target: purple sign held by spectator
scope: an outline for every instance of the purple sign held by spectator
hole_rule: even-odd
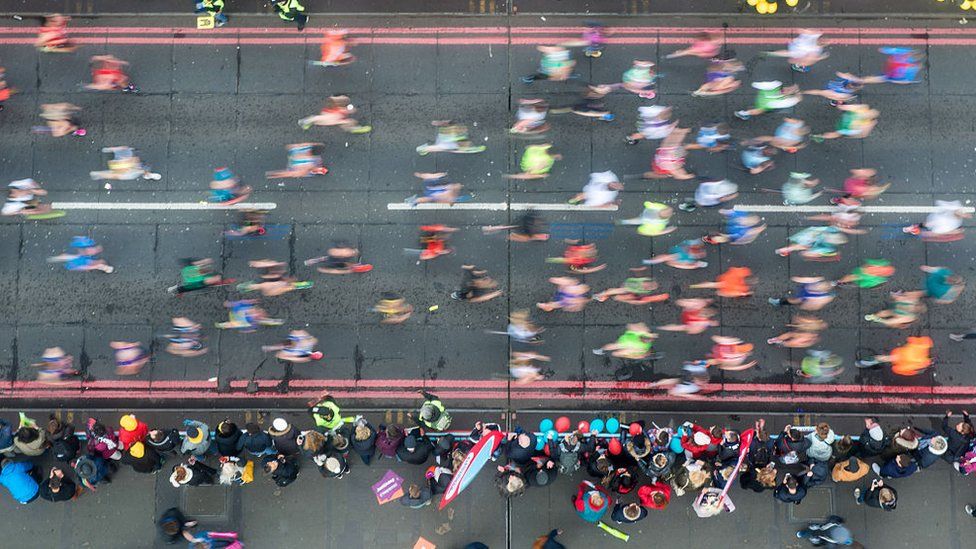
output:
[[[384,504],[399,498],[403,495],[402,486],[404,479],[389,469],[380,480],[380,481],[373,485],[372,489],[380,505]]]

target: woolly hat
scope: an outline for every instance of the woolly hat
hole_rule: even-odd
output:
[[[875,441],[879,442],[883,440],[884,435],[882,427],[879,424],[875,423],[868,430],[870,438]]]
[[[186,433],[186,437],[191,443],[198,444],[202,442],[204,435],[197,427],[192,426],[187,428]]]
[[[341,464],[339,460],[335,457],[327,457],[324,463],[324,468],[331,473],[338,474],[341,470]]]
[[[142,442],[137,441],[129,448],[129,452],[133,457],[138,459],[144,457],[145,453],[145,447]]]
[[[693,436],[693,442],[697,445],[701,446],[708,445],[711,441],[709,435],[703,432],[695,432]]]
[[[914,431],[910,428],[906,428],[901,430],[895,440],[896,445],[907,450],[913,450],[917,448],[919,444],[919,442]]]
[[[129,431],[133,431],[137,428],[138,424],[136,417],[132,414],[128,414],[121,417],[120,422],[120,427],[124,430]]]
[[[937,456],[941,456],[946,452],[947,448],[947,439],[942,436],[935,436],[929,441],[928,448],[931,453]]]

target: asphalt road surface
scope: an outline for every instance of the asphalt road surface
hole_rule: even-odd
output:
[[[772,114],[744,123],[731,114],[754,101],[749,86],[721,98],[692,98],[705,66],[699,59],[665,60],[663,56],[689,42],[694,30],[618,20],[619,29],[600,60],[577,54],[580,81],[526,85],[519,80],[539,63],[535,46],[577,39],[580,20],[553,18],[463,19],[427,18],[406,27],[379,17],[342,20],[357,40],[355,65],[326,69],[307,64],[318,55],[318,30],[231,27],[212,33],[189,29],[192,17],[76,21],[74,35],[83,47],[73,54],[39,54],[32,46],[35,22],[12,22],[0,28],[7,82],[18,90],[0,116],[0,179],[36,178],[57,202],[112,204],[113,210],[73,210],[59,220],[0,219],[0,392],[14,401],[64,401],[180,406],[189,401],[284,403],[306,399],[326,388],[349,403],[407,402],[424,386],[459,406],[680,408],[895,409],[971,404],[976,378],[968,358],[972,344],[951,342],[946,335],[971,327],[976,293],[970,287],[954,305],[930,307],[917,325],[905,331],[873,327],[862,319],[885,304],[886,290],[840,289],[841,297],[823,312],[830,325],[822,344],[846,358],[847,369],[830,385],[807,385],[786,364],[802,355],[764,344],[788,324],[790,311],[773,309],[765,301],[790,291],[789,276],[816,274],[837,279],[868,258],[889,258],[897,269],[888,289],[912,289],[921,286],[920,264],[945,265],[972,281],[974,248],[971,238],[949,244],[926,243],[902,233],[899,227],[923,220],[923,212],[866,214],[869,234],[852,237],[838,263],[812,263],[772,252],[809,221],[793,211],[764,213],[769,229],[751,246],[710,248],[707,269],[689,272],[656,265],[650,272],[673,296],[709,295],[686,286],[713,278],[728,266],[748,265],[761,280],[752,299],[718,303],[721,326],[697,337],[663,333],[655,346],[665,355],[622,384],[613,377],[618,365],[589,351],[617,337],[627,322],[642,321],[654,326],[677,321],[678,309],[669,304],[646,309],[611,302],[590,304],[582,313],[536,313],[547,330],[539,351],[552,357],[552,376],[544,382],[514,387],[507,376],[508,339],[485,330],[504,331],[508,313],[550,298],[548,278],[564,271],[543,259],[562,253],[562,239],[582,234],[597,243],[608,268],[585,279],[596,291],[618,284],[640,260],[722,226],[717,211],[678,212],[678,231],[652,240],[614,222],[637,215],[648,198],[676,204],[693,193],[694,183],[629,181],[619,211],[545,211],[556,236],[546,244],[516,244],[481,233],[482,226],[509,222],[508,204],[564,205],[594,171],[612,170],[621,176],[647,170],[654,144],[625,145],[643,99],[617,92],[607,102],[618,118],[610,124],[571,115],[552,115],[551,141],[564,158],[544,182],[507,181],[526,142],[506,135],[519,97],[547,97],[554,104],[574,100],[584,82],[614,83],[635,58],[651,58],[664,74],[654,103],[671,106],[685,128],[715,119],[728,121],[736,138],[772,133],[781,118]],[[882,113],[875,133],[865,140],[837,140],[778,157],[775,170],[753,177],[739,170],[737,156],[692,152],[688,165],[697,173],[729,178],[741,186],[737,205],[778,205],[778,196],[760,190],[780,187],[791,170],[809,171],[830,187],[838,187],[850,167],[874,167],[893,186],[874,206],[929,207],[937,197],[970,202],[976,189],[972,146],[973,31],[954,22],[928,29],[809,20],[805,24],[825,29],[831,57],[804,75],[792,72],[785,61],[759,57],[761,51],[782,47],[794,32],[790,27],[728,28],[723,37],[749,65],[746,81],[775,79],[817,89],[838,69],[864,75],[881,72],[881,45],[912,45],[926,54],[920,84],[868,86],[861,98]],[[264,301],[272,316],[286,318],[285,326],[247,334],[220,332],[211,326],[225,317],[222,301],[239,294],[226,288],[174,299],[164,288],[176,283],[181,257],[214,257],[225,275],[246,281],[254,276],[246,261],[266,257],[287,261],[297,277],[314,281],[315,288]],[[250,201],[276,204],[268,222],[277,226],[267,238],[246,241],[221,238],[236,219],[233,212],[171,209],[203,200],[214,167],[227,165],[256,190]],[[745,372],[713,373],[709,393],[691,401],[668,396],[648,383],[679,374],[682,360],[702,357],[716,332],[755,343],[759,365]],[[153,361],[137,377],[116,377],[108,341],[118,339],[151,343],[177,314],[205,323],[211,351],[199,359],[177,359],[153,343]],[[447,170],[481,204],[503,204],[500,209],[447,211],[389,210],[420,189],[413,171]],[[854,354],[886,351],[913,333],[934,338],[936,366],[910,379],[851,367]],[[101,147],[132,145],[163,179],[114,183],[109,191],[86,175],[105,166]],[[328,127],[302,131],[295,121],[319,110],[328,94],[348,94],[374,132],[355,136]],[[330,278],[302,265],[335,238],[352,240],[375,269],[367,274]],[[139,95],[86,93],[89,56],[107,52],[128,60]],[[265,180],[263,172],[284,167],[286,143],[323,141],[328,176],[302,180]],[[486,153],[418,157],[414,147],[434,139],[431,119],[464,121]],[[100,242],[116,273],[73,273],[45,261],[82,233]],[[289,327],[303,327],[319,338],[324,360],[287,368],[260,350],[283,337]],[[77,103],[89,135],[83,138],[32,135],[41,103]],[[80,358],[83,379],[58,388],[36,384],[33,364],[53,344]],[[480,306],[450,300],[465,262],[485,266],[506,294]],[[433,222],[457,225],[453,255],[422,263],[404,249],[417,247],[417,226]],[[401,326],[382,326],[371,309],[383,291],[401,292],[418,312]],[[833,128],[838,114],[819,98],[807,98],[794,111],[818,132]],[[127,210],[126,203],[157,204],[149,209]]]

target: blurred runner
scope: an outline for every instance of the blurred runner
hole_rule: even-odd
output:
[[[708,32],[700,32],[695,38],[691,46],[687,48],[678,50],[666,56],[666,59],[673,59],[686,56],[692,56],[704,59],[710,59],[719,54],[723,45],[723,41],[720,35]]]
[[[540,143],[538,144],[531,144],[527,146],[522,155],[520,162],[521,173],[510,175],[506,175],[506,178],[524,180],[547,178],[556,160],[561,160],[563,155],[557,154],[552,154],[550,150],[553,144],[549,143]]]
[[[589,293],[591,288],[574,277],[551,277],[548,281],[556,286],[556,291],[551,302],[537,302],[537,307],[543,311],[550,312],[557,310],[562,310],[566,312],[580,312],[590,300]]]
[[[340,274],[363,273],[372,270],[372,265],[361,263],[359,250],[346,241],[342,240],[335,240],[327,250],[325,256],[309,259],[304,262],[306,266],[322,264],[315,269],[320,273],[329,274]]]
[[[757,92],[754,108],[736,111],[735,116],[743,120],[748,120],[756,116],[772,111],[792,108],[803,99],[798,86],[794,85],[783,87],[783,83],[779,81],[761,81],[750,84]]]
[[[675,305],[681,308],[680,319],[681,324],[670,324],[659,326],[658,330],[681,332],[691,335],[703,333],[710,327],[716,327],[720,324],[714,318],[718,311],[710,307],[712,300],[701,298],[684,298],[675,300]]]
[[[238,224],[224,231],[224,235],[230,237],[259,237],[265,235],[267,231],[265,223],[269,211],[247,208],[238,211],[239,224]]]
[[[578,240],[568,240],[566,249],[561,257],[550,257],[546,259],[546,263],[557,263],[567,265],[568,270],[574,273],[583,274],[590,274],[604,269],[606,264],[598,264],[598,251],[595,243],[582,243]]]
[[[572,60],[570,51],[566,48],[561,46],[547,46],[543,45],[536,48],[542,55],[537,73],[521,77],[522,82],[526,84],[531,84],[537,80],[567,81],[574,76],[573,70],[575,66],[576,62]]]
[[[629,276],[621,286],[608,289],[593,295],[592,299],[599,302],[604,302],[611,297],[616,301],[632,305],[646,305],[654,303],[667,301],[670,297],[668,293],[656,293],[659,288],[659,285],[653,278]],[[630,268],[631,274],[637,274],[647,270],[647,267]]]
[[[732,209],[723,209],[718,211],[727,219],[724,233],[711,233],[701,238],[703,242],[715,245],[726,243],[733,245],[744,245],[754,242],[762,232],[766,229],[766,225],[759,216],[745,212]]]
[[[938,304],[949,304],[955,301],[965,288],[966,283],[964,278],[954,273],[948,268],[940,266],[935,266],[923,265],[919,268],[926,273],[924,285],[927,297],[928,297]]]
[[[451,298],[457,300],[472,303],[480,303],[489,301],[497,297],[501,296],[503,292],[498,287],[498,283],[490,277],[485,269],[481,269],[474,265],[462,265],[463,275],[459,290],[451,293]]]
[[[214,203],[228,205],[242,202],[249,198],[251,193],[251,187],[242,184],[233,172],[228,167],[221,167],[214,170],[214,178],[210,183],[210,191],[209,202]]]
[[[644,139],[653,140],[663,139],[669,135],[677,126],[677,121],[671,121],[672,108],[659,105],[652,105],[648,106],[638,106],[638,112],[637,131],[626,138],[628,144],[633,145]]]
[[[305,330],[298,329],[290,331],[285,341],[281,344],[262,346],[262,352],[275,352],[275,357],[280,360],[292,363],[306,363],[315,360],[319,360],[323,357],[323,353],[315,350],[318,340]]]
[[[694,174],[686,171],[684,167],[687,153],[683,142],[690,129],[680,128],[675,128],[663,140],[656,150],[651,165],[651,171],[646,172],[641,176],[645,179],[660,179],[673,178],[677,180],[686,180],[694,178]]]
[[[922,240],[937,242],[948,242],[962,239],[964,235],[963,220],[972,217],[971,208],[965,207],[957,200],[950,201],[936,200],[935,204],[936,210],[928,215],[924,223],[912,225],[903,228],[904,233],[921,236]]]
[[[614,206],[618,204],[617,196],[620,190],[623,190],[623,185],[619,180],[614,172],[610,171],[603,172],[594,172],[590,174],[588,183],[583,187],[582,192],[576,195],[568,201],[571,204],[577,204],[582,203],[585,207],[601,208]]]
[[[193,291],[232,283],[234,279],[225,279],[218,273],[214,273],[214,261],[209,258],[189,258],[183,260],[184,265],[180,272],[181,284],[167,288],[170,292],[179,295]]]
[[[643,264],[648,265],[663,263],[674,268],[686,270],[698,269],[707,267],[708,263],[702,260],[706,257],[706,250],[703,243],[700,239],[689,239],[671,247],[669,253],[657,255],[642,261]]]
[[[885,284],[895,274],[895,269],[888,260],[880,259],[866,259],[864,263],[849,274],[836,281],[838,285],[855,284],[862,289],[871,289]]]
[[[804,311],[816,311],[820,310],[833,301],[836,297],[833,283],[820,276],[795,276],[790,279],[797,285],[791,298],[769,298],[768,302],[774,306],[793,305]]]
[[[422,156],[435,152],[446,152],[460,154],[470,154],[483,152],[487,148],[483,145],[473,145],[468,135],[468,127],[450,120],[436,120],[430,123],[438,130],[434,144],[425,144],[417,147],[417,153]]]
[[[103,250],[102,246],[97,245],[93,239],[85,236],[73,236],[69,245],[69,249],[66,253],[48,258],[48,262],[64,262],[66,270],[73,271],[79,271],[83,272],[97,270],[106,273],[110,273],[114,272],[114,267],[110,266],[105,260],[97,257]]]
[[[166,347],[166,351],[176,356],[187,358],[201,356],[208,352],[208,348],[204,342],[204,338],[202,334],[202,325],[186,317],[174,317],[171,322],[171,332],[163,337],[169,342]]]
[[[546,121],[549,106],[548,102],[542,99],[529,99],[523,98],[518,101],[519,106],[516,112],[516,121],[509,131],[511,134],[522,135],[539,135],[548,131],[551,127]]]
[[[327,127],[336,126],[347,132],[356,134],[367,133],[373,128],[367,125],[362,125],[350,116],[356,113],[355,107],[351,104],[348,96],[342,95],[335,95],[328,98],[326,104],[318,114],[300,119],[298,123],[303,129],[308,130],[314,125]]]
[[[513,350],[510,354],[509,367],[510,374],[516,385],[523,385],[542,380],[547,377],[536,363],[536,361],[548,362],[552,359],[545,355],[532,352],[518,351]]]
[[[711,338],[715,344],[712,348],[708,356],[708,360],[713,364],[717,365],[721,369],[731,371],[741,371],[755,366],[758,362],[754,360],[747,362],[753,350],[753,344],[745,343],[740,339],[735,337],[714,335]]]
[[[260,282],[244,282],[237,285],[237,289],[242,292],[259,291],[265,297],[274,297],[283,295],[294,290],[311,288],[313,283],[309,281],[299,281],[293,276],[288,276],[288,268],[285,262],[267,259],[250,260],[247,265],[259,271]]]
[[[917,321],[920,315],[924,313],[926,309],[922,300],[926,294],[923,290],[916,291],[891,291],[889,298],[891,305],[887,308],[872,314],[864,315],[864,321],[875,322],[891,328],[904,329],[909,327]]]
[[[731,267],[720,274],[714,282],[707,282],[691,284],[688,288],[695,289],[715,289],[717,296],[731,299],[744,298],[753,295],[753,287],[756,281],[750,268],[746,267]]]
[[[14,215],[22,215],[26,216],[46,214],[52,212],[51,204],[42,204],[39,197],[46,196],[47,192],[32,178],[27,178],[9,183],[7,197],[0,214],[7,216]]]
[[[228,310],[229,317],[227,322],[218,322],[215,326],[221,329],[235,329],[239,330],[243,333],[252,333],[260,326],[279,326],[284,322],[280,319],[270,318],[265,310],[257,305],[258,301],[253,299],[242,299],[244,300],[227,301],[223,304]]]
[[[808,72],[813,65],[822,60],[827,58],[828,54],[824,50],[820,40],[823,33],[808,29],[799,29],[797,36],[792,39],[786,49],[766,52],[766,55],[787,58],[791,64],[791,69],[798,72]]]
[[[489,234],[499,231],[510,231],[507,239],[517,242],[528,242],[533,241],[540,242],[547,241],[551,235],[547,232],[548,228],[545,219],[534,210],[528,210],[519,217],[514,225],[488,226],[481,227],[484,234]]]
[[[735,77],[737,73],[745,70],[745,66],[735,58],[735,52],[730,51],[721,53],[716,57],[711,59],[705,73],[705,81],[699,88],[692,92],[693,97],[709,97],[727,94],[739,88],[742,83]]]
[[[342,66],[350,64],[356,61],[356,57],[349,51],[350,42],[348,39],[348,29],[331,29],[325,32],[320,48],[321,52],[319,61],[314,61],[311,63],[321,66]]]
[[[81,107],[68,103],[55,103],[51,104],[41,104],[41,118],[45,120],[47,126],[35,127],[32,130],[36,133],[49,133],[54,137],[61,137],[70,134],[74,136],[85,136],[87,132],[80,124],[75,114],[81,110]]]
[[[67,33],[67,25],[71,18],[58,14],[52,14],[44,16],[44,22],[40,29],[35,45],[41,52],[59,52],[66,53],[75,51],[76,47],[68,38]]]
[[[819,342],[820,337],[819,333],[827,328],[827,323],[817,317],[797,314],[788,325],[792,329],[767,340],[767,344],[777,346],[788,348],[807,348],[814,345]]]
[[[97,91],[116,91],[138,93],[139,91],[122,69],[130,63],[109,55],[92,56],[90,61],[92,82],[86,85],[86,89]]]
[[[933,364],[930,354],[934,342],[929,336],[915,337],[909,336],[904,345],[894,348],[889,355],[877,355],[857,361],[856,366],[864,368],[875,367],[884,363],[890,363],[892,367],[892,372],[898,375],[909,376],[921,373]]]
[[[386,324],[399,324],[405,321],[412,315],[414,308],[401,296],[393,292],[384,292],[380,299],[372,310],[382,315],[381,323]]]
[[[162,175],[150,171],[149,167],[143,164],[132,147],[122,146],[101,148],[102,153],[111,154],[112,158],[108,162],[108,170],[90,172],[90,176],[94,181],[103,179],[128,181],[140,178],[147,180],[160,180]]]
[[[64,349],[57,347],[44,349],[41,359],[41,362],[32,364],[37,369],[37,381],[45,383],[50,383],[55,384],[65,381],[65,377],[76,376],[81,373],[73,367],[73,357],[65,353]]]
[[[819,183],[819,179],[811,179],[811,174],[803,172],[791,172],[787,181],[783,184],[782,189],[783,201],[784,205],[801,205],[809,203],[819,197],[823,192],[815,189]]]
[[[653,354],[653,342],[658,336],[650,330],[644,322],[638,323],[627,323],[625,332],[614,341],[592,351],[595,355],[609,354],[610,356],[627,360],[642,360],[650,358]]]
[[[447,176],[446,172],[431,173],[423,172],[415,172],[413,175],[423,181],[424,188],[422,195],[413,195],[404,200],[412,206],[423,203],[430,203],[453,204],[457,202],[461,196],[461,192],[463,188],[462,184],[448,182]]]
[[[651,61],[639,60],[634,60],[632,66],[623,73],[620,86],[625,90],[636,94],[643,99],[653,99],[656,95],[654,87],[657,77],[653,69],[655,64]]]
[[[265,172],[268,179],[283,178],[302,178],[328,174],[329,169],[324,166],[320,150],[325,147],[323,143],[305,142],[287,145],[288,167],[283,170]]]
[[[431,260],[443,255],[453,253],[454,250],[446,245],[447,240],[451,234],[459,229],[443,225],[435,224],[433,225],[424,225],[420,226],[420,244],[422,247],[420,251],[420,260]]]
[[[114,351],[114,355],[117,375],[137,375],[149,361],[151,357],[148,349],[139,342],[112,341],[109,344]]]
[[[637,233],[644,236],[661,236],[675,231],[677,227],[669,224],[673,220],[674,210],[665,204],[658,202],[647,201],[643,203],[643,211],[639,217],[619,221],[620,225],[638,225]]]
[[[842,111],[835,131],[812,135],[811,139],[816,142],[844,137],[855,139],[860,139],[868,137],[876,125],[879,112],[866,104],[853,104],[851,105],[838,105],[836,108]]]

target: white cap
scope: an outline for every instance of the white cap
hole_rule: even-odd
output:
[[[20,189],[30,189],[36,187],[36,182],[31,178],[24,179],[18,180],[12,182],[8,184],[8,187]]]
[[[782,86],[782,82],[773,80],[775,81],[767,81],[753,82],[751,85],[753,88],[761,90],[773,90],[778,88]]]
[[[618,182],[617,176],[611,171],[606,171],[604,172],[594,172],[590,174],[590,183],[596,183],[609,184]]]
[[[710,443],[711,439],[709,435],[703,432],[695,432],[693,436],[693,440],[696,445],[702,446],[706,445]]]
[[[288,422],[283,418],[277,418],[273,421],[272,426],[276,431],[285,431],[288,427]]]
[[[641,116],[656,116],[666,110],[669,107],[658,105],[651,105],[649,106],[642,106],[638,107],[638,111]]]

